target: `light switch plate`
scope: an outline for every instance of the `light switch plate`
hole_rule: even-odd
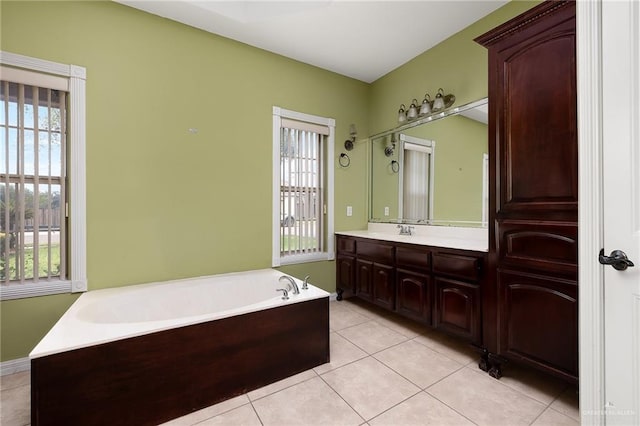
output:
[[[347,216],[352,216],[353,212],[353,210],[352,206],[347,206],[346,213]]]

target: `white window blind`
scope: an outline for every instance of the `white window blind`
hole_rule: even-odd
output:
[[[66,92],[52,89],[10,82],[2,80],[0,90],[0,198],[1,202],[0,221],[0,279],[6,284],[12,281],[23,283],[27,280],[37,282],[41,279],[65,279],[65,178],[64,174],[66,141]]]
[[[280,185],[281,201],[280,210],[282,218],[280,241],[280,251],[282,256],[323,252],[324,247],[321,208],[323,204],[323,172],[321,167],[322,161],[322,137],[319,133],[287,127],[281,127],[281,138]]]
[[[331,145],[333,141],[333,120],[285,110],[274,107],[274,241],[273,266],[289,263],[294,263],[333,258],[333,217],[331,212],[333,200],[332,182],[333,184],[332,163],[329,159],[334,154]]]

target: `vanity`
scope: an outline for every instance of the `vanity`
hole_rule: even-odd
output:
[[[481,297],[485,280],[485,269],[488,243],[486,229],[421,226],[417,230],[412,226],[412,235],[399,235],[397,225],[370,223],[368,231],[356,231],[340,232],[336,234],[336,271],[338,300],[345,296],[355,296],[420,323],[459,337],[478,346],[482,343],[481,312]]]

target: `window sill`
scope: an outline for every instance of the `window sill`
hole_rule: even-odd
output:
[[[4,301],[49,295],[69,293],[76,291],[86,291],[86,286],[83,286],[82,283],[74,283],[73,281],[63,280],[59,280],[55,281],[41,281],[37,283],[12,284],[6,285],[0,285],[0,300]]]
[[[313,262],[324,261],[328,261],[334,258],[326,252],[314,254],[297,255],[293,255],[284,257],[280,257],[279,266],[286,265],[306,263]]]

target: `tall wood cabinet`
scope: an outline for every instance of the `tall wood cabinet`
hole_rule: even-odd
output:
[[[500,362],[507,360],[524,363],[571,381],[578,381],[578,283],[577,279],[578,231],[577,210],[578,206],[575,3],[568,1],[547,1],[477,38],[477,42],[488,48],[489,60],[489,144],[490,160],[489,281],[483,296],[483,343],[489,352],[494,367],[491,375],[500,376]]]

